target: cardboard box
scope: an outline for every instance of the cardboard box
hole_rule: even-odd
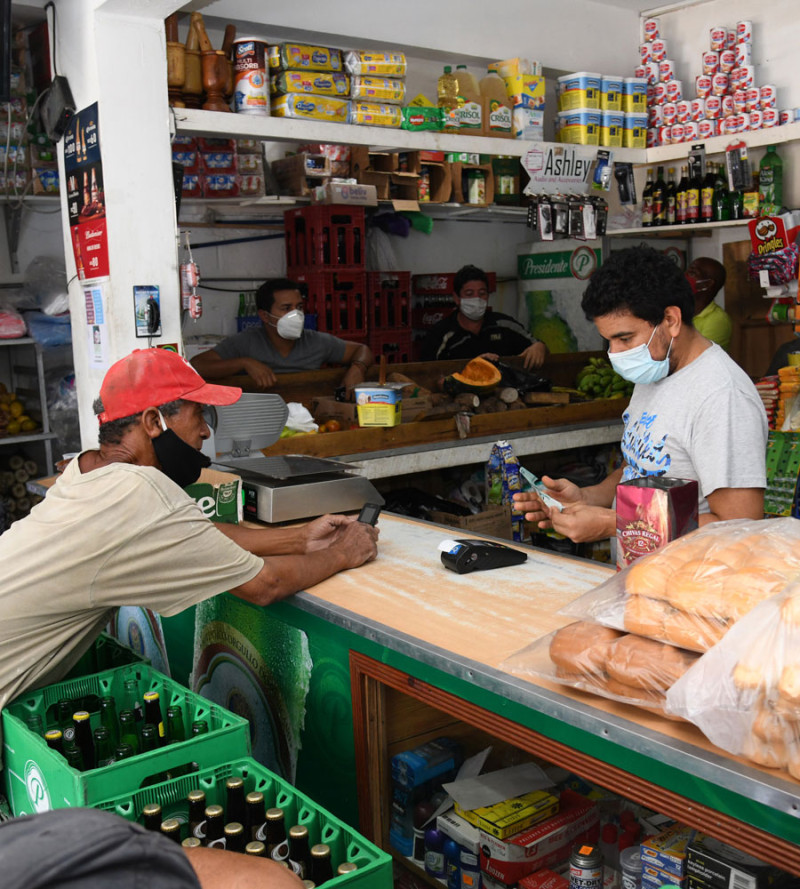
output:
[[[545,77],[541,75],[531,75],[523,74],[504,78],[504,82],[509,96],[509,100],[512,106],[530,107],[541,111],[545,111],[545,94],[546,84]]]
[[[649,864],[642,864],[642,876],[643,886],[646,881],[650,885],[656,887],[664,885],[674,885],[682,887],[686,885],[685,877],[681,877],[662,869]]]
[[[493,167],[491,163],[481,164],[470,164],[452,163],[451,168],[452,192],[451,198],[453,202],[467,204],[468,193],[466,191],[466,186],[461,177],[471,170],[479,170],[483,172],[485,185],[484,200],[483,204],[470,204],[470,206],[487,206],[492,204],[494,200],[494,178]]]
[[[687,851],[687,864],[688,884],[691,889],[729,889],[729,887],[745,887],[749,889],[764,889],[773,882],[773,878],[779,873],[777,869],[708,835],[697,833],[690,842]]]
[[[331,419],[336,419],[341,421],[344,429],[350,428],[351,424],[357,424],[357,413],[355,403],[338,401],[331,397],[320,397],[312,399],[312,413],[316,422],[321,423]]]
[[[466,516],[459,516],[435,510],[430,513],[430,518],[434,522],[474,533],[510,540],[512,535],[511,518],[511,507],[507,504],[488,507],[485,511]]]
[[[301,153],[283,158],[276,159],[270,162],[270,167],[282,194],[288,195],[307,196],[312,192],[308,180],[325,180],[330,178],[330,162],[328,157],[323,154]]]
[[[436,828],[476,856],[480,851],[480,833],[477,827],[471,824],[451,810],[437,817]]]
[[[370,206],[377,206],[379,197],[376,187],[369,184],[328,182],[313,189],[311,193],[311,202],[317,204],[344,204]]]
[[[569,880],[563,876],[547,869],[541,869],[523,878],[519,882],[519,889],[568,889],[569,885]]]
[[[429,203],[445,203],[450,200],[452,192],[452,179],[450,164],[426,161],[421,165],[426,167],[428,171],[430,179],[430,194]]]
[[[543,820],[556,812],[559,806],[559,799],[549,792],[542,790],[537,790],[490,805],[470,810],[465,810],[455,803],[455,812],[480,829],[482,833],[501,840],[511,836]]]
[[[381,387],[376,383],[365,383],[355,387],[355,394],[359,426],[395,426],[400,424],[402,415],[402,398],[401,391],[403,384],[388,383]]]
[[[694,829],[678,824],[661,833],[646,839],[641,843],[641,854],[642,866],[650,866],[658,868],[680,877],[684,876],[686,872],[686,863],[687,849],[695,834]]]
[[[599,809],[594,802],[572,791],[566,790],[561,793],[559,811],[542,822],[503,841],[481,830],[481,869],[491,876],[506,883],[515,883],[523,877],[542,868],[557,867],[568,859],[573,846],[580,842],[596,843],[599,833]]]

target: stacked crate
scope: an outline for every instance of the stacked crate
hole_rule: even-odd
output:
[[[314,205],[285,211],[284,218],[288,277],[306,286],[306,326],[335,335],[341,339],[363,343],[369,346],[377,361],[383,354],[392,364],[411,360],[410,300],[410,272],[367,272],[365,266],[366,239],[364,207],[349,205]]]
[[[250,724],[240,717],[184,687],[142,661],[134,652],[111,637],[103,636],[77,666],[100,671],[78,676],[75,669],[65,681],[20,695],[1,712],[5,749],[5,790],[14,816],[74,806],[88,806],[113,812],[128,820],[143,823],[145,805],[157,803],[163,820],[170,818],[178,820],[180,841],[189,837],[189,791],[200,789],[205,792],[205,805],[226,805],[226,779],[235,777],[244,780],[244,792],[263,792],[265,808],[281,807],[288,827],[297,824],[307,827],[310,846],[321,842],[329,846],[334,876],[340,864],[351,862],[356,868],[333,878],[331,886],[390,889],[392,882],[390,857],[250,756]],[[92,730],[101,725],[100,697],[113,697],[121,710],[127,680],[135,680],[139,702],[146,692],[158,692],[162,718],[168,707],[179,707],[187,730],[185,741],[166,736],[165,745],[96,767],[78,770],[44,740],[44,732],[59,726],[59,702],[69,698],[74,708],[89,711]],[[188,728],[201,720],[208,727],[206,733],[189,733]]]

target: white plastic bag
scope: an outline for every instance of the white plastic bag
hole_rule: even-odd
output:
[[[314,432],[318,431],[318,424],[316,424],[312,415],[305,406],[300,403],[291,402],[287,404],[288,410],[288,415],[285,428],[295,432]]]

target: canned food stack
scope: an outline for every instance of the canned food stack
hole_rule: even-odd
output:
[[[182,186],[181,193],[183,198],[231,198],[263,195],[265,190],[261,142],[254,139],[231,139],[176,136],[172,144],[172,163],[182,167]]]
[[[642,78],[628,78],[616,75],[607,75],[591,72],[577,72],[558,78],[558,111],[556,119],[556,136],[558,141],[565,143],[599,145],[610,147],[644,147],[646,124],[646,81]]]
[[[776,87],[772,84],[757,85],[752,58],[752,22],[744,20],[736,23],[735,29],[718,24],[709,29],[709,49],[702,54],[701,72],[695,79],[695,96],[691,99],[676,74],[674,62],[668,56],[667,41],[661,36],[658,18],[645,21],[644,41],[640,46],[640,65],[635,72],[647,78],[648,86],[648,147],[707,139],[719,135],[732,135],[791,122],[795,119],[794,111],[778,112]]]

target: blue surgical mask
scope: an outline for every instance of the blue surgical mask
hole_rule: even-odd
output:
[[[610,362],[614,370],[623,378],[634,383],[655,383],[666,377],[669,371],[669,357],[673,340],[671,339],[666,358],[662,360],[655,360],[650,353],[649,347],[658,326],[657,324],[648,342],[624,351],[608,353]]]

